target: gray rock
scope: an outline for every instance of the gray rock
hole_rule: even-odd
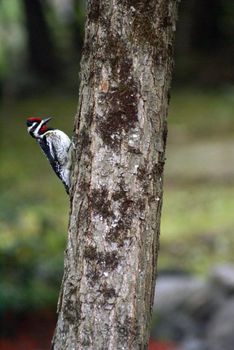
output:
[[[208,282],[204,282],[199,287],[195,288],[188,298],[185,301],[185,307],[190,316],[194,318],[199,322],[205,323],[209,320],[219,307],[223,305],[225,298],[221,291]]]
[[[174,310],[184,304],[187,299],[191,297],[191,295],[195,295],[198,291],[204,288],[205,283],[201,280],[195,277],[185,276],[158,276],[157,280],[155,293],[154,308],[157,312]]]
[[[207,350],[207,349],[206,345],[204,341],[198,338],[193,338],[195,337],[187,339],[184,342],[179,344],[179,349],[182,350]]]
[[[195,319],[193,314],[195,305],[200,304],[195,297],[196,295],[200,295],[200,290],[205,288],[205,283],[201,280],[195,277],[180,275],[175,275],[171,276],[167,275],[158,277],[156,286],[154,310],[156,317],[156,321],[153,326],[152,330],[152,334],[155,338],[162,339],[168,339],[176,341],[183,341],[185,338],[190,337],[199,336],[200,332],[199,326]]]
[[[234,350],[234,298],[231,298],[217,311],[213,318],[208,325],[206,337],[207,341],[207,350]]]
[[[232,292],[234,293],[234,265],[229,264],[225,264],[223,265],[219,265],[215,267],[211,273],[211,274],[210,278],[213,283],[214,284],[222,288],[226,289],[229,293]]]
[[[158,313],[155,321],[152,326],[151,330],[151,334],[152,338],[157,339],[165,339],[177,342],[182,342],[188,337],[192,337],[197,334],[196,324],[188,315],[181,311],[172,312],[159,314]]]
[[[191,316],[200,320],[207,321],[212,313],[220,306],[221,306],[225,298],[219,288],[215,288],[212,284],[200,278],[188,276],[161,276],[163,277],[158,277],[156,285],[154,305],[154,310],[157,313],[166,313],[178,310],[183,310]]]
[[[230,265],[223,265],[215,268],[212,273],[210,279],[207,281],[187,275],[163,275],[158,277],[156,286],[154,307],[155,321],[152,333],[157,339],[167,339],[179,342],[181,350],[234,350],[234,267]]]

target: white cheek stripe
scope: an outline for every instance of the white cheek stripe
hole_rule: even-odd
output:
[[[30,134],[31,129],[33,129],[36,123],[35,121],[29,128],[28,126],[28,131]]]
[[[42,120],[33,133],[35,134],[33,135],[37,138],[41,138],[42,137],[39,133],[40,129],[43,124],[43,120]]]

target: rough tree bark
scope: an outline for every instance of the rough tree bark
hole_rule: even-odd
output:
[[[89,0],[88,3],[83,56],[81,64],[81,78],[79,107],[75,122],[75,149],[68,243],[65,255],[65,268],[58,310],[58,320],[53,342],[53,349],[71,349],[116,350],[120,349],[133,350],[147,348],[152,303],[154,294],[159,238],[165,144],[167,132],[166,120],[172,67],[172,52],[176,13],[176,1],[170,0]]]

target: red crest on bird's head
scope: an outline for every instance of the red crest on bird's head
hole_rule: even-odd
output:
[[[48,129],[47,125],[46,125],[51,118],[47,118],[43,119],[35,117],[28,117],[26,122],[28,130],[28,131],[33,137],[37,137],[35,132],[34,132],[40,124],[39,130],[36,131],[38,136],[44,134]]]
[[[28,117],[27,120],[27,124],[30,123],[32,125],[34,122],[39,123],[43,120],[40,118],[32,117]]]

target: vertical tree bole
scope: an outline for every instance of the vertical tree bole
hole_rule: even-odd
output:
[[[65,268],[58,310],[58,320],[53,342],[53,349],[134,350],[147,348],[152,305],[155,285],[162,201],[163,174],[167,128],[166,120],[173,59],[172,59],[176,14],[176,2],[172,0],[89,0],[88,5],[81,73],[80,98],[78,112],[75,119],[75,147],[70,219],[68,234],[68,243],[65,255]]]

